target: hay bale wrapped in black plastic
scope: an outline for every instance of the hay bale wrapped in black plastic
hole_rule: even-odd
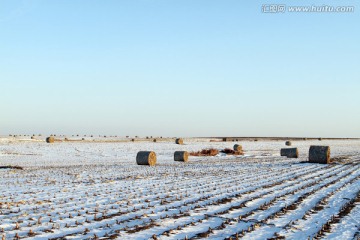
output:
[[[54,143],[55,142],[55,138],[52,136],[48,137],[46,139],[47,144],[48,143]]]
[[[156,153],[152,151],[142,151],[138,152],[136,157],[136,161],[138,165],[148,165],[152,166],[156,165]]]
[[[292,145],[291,141],[286,141],[285,144],[287,146],[291,146]]]
[[[187,162],[189,157],[189,153],[186,151],[175,151],[174,154],[174,161],[176,161]]]
[[[183,139],[181,138],[177,138],[175,141],[176,144],[182,145],[183,143]]]
[[[282,148],[280,152],[281,157],[282,156],[286,156],[288,158],[298,158],[298,149],[296,148]]]
[[[328,146],[310,146],[309,153],[309,161],[310,163],[314,163],[329,164],[330,162],[330,147]]]
[[[233,146],[233,150],[236,151],[241,152],[242,150],[242,145],[236,144]]]

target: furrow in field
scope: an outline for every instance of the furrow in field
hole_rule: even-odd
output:
[[[290,232],[290,228],[286,230],[282,230],[279,234],[288,238],[297,239],[304,236],[312,238],[322,236],[327,230],[327,222],[331,220],[331,218],[340,213],[343,207],[358,195],[360,190],[360,170],[357,176],[351,184],[347,184],[338,189],[333,192],[329,198],[325,199],[320,203],[315,206],[315,211],[309,213],[306,217],[306,219],[301,219],[296,222],[292,227]]]
[[[302,193],[302,196],[296,197],[296,199],[293,203],[289,202],[286,209],[285,213],[275,217],[271,218],[266,221],[266,224],[262,225],[254,231],[249,233],[245,233],[244,239],[257,239],[276,238],[282,235],[278,234],[285,229],[291,229],[295,222],[302,218],[304,218],[306,214],[310,213],[315,206],[324,199],[325,199],[331,196],[332,192],[336,191],[339,188],[349,183],[359,177],[359,173],[355,168],[350,168],[350,172],[346,172],[338,175],[340,176],[336,179],[328,179],[308,191]]]
[[[289,177],[293,177],[297,175],[295,174],[289,173],[285,175],[287,176],[283,178],[282,181],[289,178]],[[110,223],[108,222],[111,221],[113,222],[109,224],[113,224],[114,224],[115,220],[110,220],[107,219],[103,224],[104,227],[107,226],[105,225]],[[98,227],[99,223],[94,224],[95,227],[93,227],[89,226],[89,229],[92,229]],[[78,230],[81,232],[84,230],[84,227],[80,227],[82,228]],[[156,219],[159,219],[159,212],[155,218]],[[310,168],[314,171],[316,171],[318,169],[316,168]],[[307,172],[310,172],[307,170],[302,170],[308,174]],[[124,219],[121,221],[127,221],[130,219]],[[185,211],[186,209],[190,209],[192,208],[185,207]],[[134,221],[134,222],[138,224],[138,220]],[[212,203],[209,200],[207,204]],[[169,213],[169,215],[174,215],[177,213],[173,214]],[[160,217],[161,215],[161,214],[165,214],[160,212]],[[72,232],[76,232],[75,230],[72,230]],[[151,218],[149,219],[154,219],[154,218],[155,217]],[[156,212],[157,212],[156,208],[155,211]],[[129,224],[130,226],[133,224]],[[300,174],[301,173],[297,174],[300,175]],[[195,205],[195,204],[196,203],[192,204]],[[106,224],[104,223],[107,222]],[[140,215],[139,217],[141,217]],[[75,233],[71,233],[73,234]],[[193,207],[194,209],[194,206]]]
[[[168,232],[164,229],[169,229],[173,231],[179,227],[189,226],[195,222],[204,220],[205,222],[208,217],[211,218],[212,215],[223,214],[224,212],[228,212],[231,208],[243,207],[244,203],[252,201],[255,198],[261,198],[263,195],[275,192],[292,185],[292,182],[284,183],[279,181],[280,185],[276,185],[270,184],[266,189],[259,192],[251,193],[247,193],[244,197],[230,198],[231,203],[224,204],[217,206],[215,205],[203,206],[200,207],[205,208],[205,211],[195,212],[196,210],[191,211],[191,213],[189,217],[168,221],[172,219],[169,219],[166,223],[166,227],[162,226],[147,230],[147,234],[143,233],[139,233],[142,237],[145,235],[149,237],[153,234],[157,234],[157,235]],[[308,173],[308,178],[313,177],[313,174]],[[187,227],[182,231],[188,232]],[[293,175],[294,178],[302,176]],[[137,235],[133,235],[130,237],[137,237]],[[214,218],[218,218],[215,215]],[[170,223],[173,226],[169,226]],[[199,227],[195,228],[199,230]],[[180,238],[185,236],[179,236]]]
[[[230,236],[238,231],[240,225],[246,230],[257,222],[262,220],[252,220],[254,219],[242,220],[234,224],[230,222],[234,219],[241,217],[241,219],[245,218],[253,213],[260,208],[267,202],[271,202],[292,192],[303,187],[312,182],[317,182],[309,177],[307,184],[304,178],[297,179],[299,180],[293,182],[289,182],[288,186],[280,191],[276,191],[276,193],[264,194],[258,196],[258,198],[251,198],[245,205],[238,209],[233,210],[229,209],[230,211],[229,213],[225,212],[225,215],[221,212],[212,217],[220,217],[224,219],[223,223],[217,226],[213,226],[211,231],[202,227],[202,224],[199,224],[198,228],[196,228],[196,232],[192,232],[185,229],[180,234],[180,236],[176,235],[169,236],[172,239],[180,238],[186,236],[191,238],[199,235],[204,234],[210,239],[213,233],[214,238],[224,238]],[[338,171],[331,173],[322,173],[325,175],[331,175],[335,178],[337,177]],[[231,223],[233,226],[227,225]],[[221,230],[213,230],[217,228]]]

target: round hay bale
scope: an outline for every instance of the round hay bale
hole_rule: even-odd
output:
[[[52,136],[48,137],[46,139],[47,144],[48,143],[54,143],[55,141],[54,137]]]
[[[296,148],[282,148],[280,152],[281,157],[282,156],[286,156],[288,158],[298,158],[298,149]]]
[[[141,151],[137,153],[136,161],[138,165],[148,165],[152,166],[156,165],[156,156],[155,152],[151,151]]]
[[[236,144],[233,146],[233,150],[236,151],[242,151],[242,145]]]
[[[135,139],[131,139],[132,142],[135,142]]]
[[[291,146],[292,145],[291,141],[286,141],[285,144],[287,146]]]
[[[328,146],[310,146],[309,153],[309,161],[310,163],[314,163],[329,164],[330,162],[330,147]]]
[[[174,154],[174,161],[188,162],[186,161],[188,161],[189,153],[186,151],[175,151]]]
[[[86,140],[84,139],[86,138],[82,138],[82,141]]]
[[[183,143],[183,139],[181,138],[177,138],[175,141],[176,144],[178,144],[182,145]]]
[[[153,142],[157,142],[157,139],[153,139]]]

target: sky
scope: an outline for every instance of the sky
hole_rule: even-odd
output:
[[[360,3],[356,1],[327,1],[287,0],[281,1],[195,0],[0,0],[0,135],[15,134],[91,134],[155,136],[274,136],[305,137],[360,137]],[[351,13],[264,13],[261,6],[275,3],[290,6],[324,5],[337,6],[355,6],[355,11]]]

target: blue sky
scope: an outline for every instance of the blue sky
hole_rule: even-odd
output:
[[[261,12],[261,6],[275,1],[243,1],[131,0],[127,1],[61,0],[0,0],[0,122],[0,134],[50,133],[65,134],[95,134],[173,136],[267,136],[360,137],[360,26],[360,4],[356,1],[316,1],[316,5],[355,5],[355,13],[296,13],[266,14]],[[281,1],[289,5],[313,5],[314,1]]]

